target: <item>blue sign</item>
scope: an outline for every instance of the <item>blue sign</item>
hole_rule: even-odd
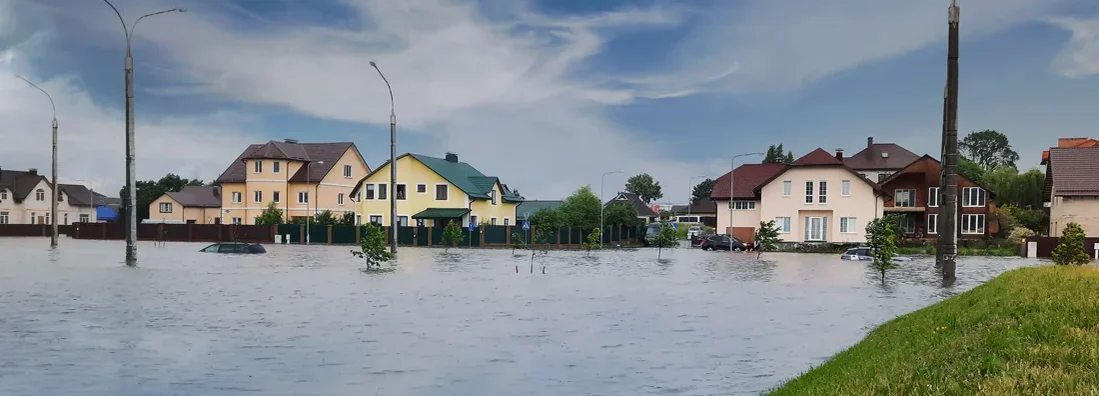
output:
[[[677,230],[678,226],[677,228],[678,223],[672,223],[674,231],[675,230]]]
[[[529,221],[524,221],[522,227],[523,230],[525,231],[529,231],[530,229],[530,225]]]
[[[471,221],[468,226],[468,230],[471,231],[473,231],[475,226],[474,227],[474,223]]]

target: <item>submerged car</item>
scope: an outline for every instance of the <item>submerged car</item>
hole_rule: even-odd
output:
[[[261,245],[252,243],[231,242],[227,243],[221,243],[213,244],[201,250],[201,252],[214,253],[249,254],[259,254],[266,253],[265,248]]]
[[[873,249],[869,247],[858,247],[846,250],[841,256],[841,259],[845,260],[860,261],[874,261],[873,253]],[[908,257],[894,256],[893,261],[909,261],[912,259]]]
[[[687,234],[688,238],[689,238],[701,235],[704,231],[704,229],[700,226],[695,225],[697,226],[693,226],[689,227]]]
[[[743,251],[747,249],[748,245],[734,237],[731,237],[727,235],[714,235],[704,239],[699,247],[705,250],[711,251],[716,250],[722,250]]]
[[[645,246],[651,246],[655,240],[660,233],[662,227],[662,223],[656,222],[647,225],[646,232],[644,238],[644,242]]]

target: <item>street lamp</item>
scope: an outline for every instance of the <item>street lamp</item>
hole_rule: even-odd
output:
[[[137,229],[135,160],[136,153],[135,144],[134,120],[133,59],[131,49],[131,41],[133,32],[140,20],[146,17],[172,12],[187,12],[186,8],[176,8],[144,15],[138,18],[134,23],[132,27],[128,28],[123,17],[116,7],[107,0],[103,1],[113,9],[122,24],[126,41],[126,50],[124,67],[125,73],[126,131],[126,183],[128,194],[126,206],[128,206],[126,226],[126,261],[128,265],[136,265],[136,251]]]
[[[688,197],[687,214],[689,219],[691,213],[691,209],[693,194],[693,180],[699,178],[704,178],[708,176],[703,175],[701,176],[693,176],[689,177],[688,190]]]
[[[605,205],[603,201],[603,197],[604,185],[605,176],[611,174],[623,173],[624,171],[620,170],[603,173],[601,176],[600,193],[600,248],[602,248],[604,239],[603,235],[604,229],[604,209]]]
[[[391,238],[390,245],[391,253],[397,253],[398,228],[396,202],[396,178],[397,178],[395,158],[396,128],[396,121],[394,101],[391,86],[374,61],[368,63],[375,68],[387,86],[391,100],[390,135],[391,144],[390,171],[391,181],[389,191],[390,191],[391,227]]]
[[[57,154],[58,124],[56,116],[56,107],[51,96],[44,90],[28,80],[20,76],[16,75],[16,77],[26,82],[36,89],[46,95],[50,102],[53,111],[52,128],[52,159],[51,182],[52,186],[51,211],[51,240],[50,244],[51,248],[56,248],[58,244],[58,235],[57,212],[59,193],[59,188],[57,184]]]
[[[735,162],[736,158],[757,155],[762,156],[766,154],[760,153],[756,153],[749,153],[734,155],[731,161],[730,181],[729,183],[730,191],[729,214],[730,219],[729,228],[729,237],[733,238],[733,223],[734,201],[734,184]],[[730,252],[734,251],[731,248]]]
[[[310,229],[310,224],[312,219],[316,213],[310,214],[310,203],[312,199],[317,197],[310,197],[308,193],[308,186],[310,183],[310,178],[311,168],[312,162],[307,162],[306,166],[307,168],[306,176],[307,182],[306,188],[307,218],[306,237],[305,241],[308,246],[311,240]],[[323,165],[325,161],[318,161],[315,163]],[[315,192],[319,191],[319,182],[318,187]],[[313,206],[314,212],[317,206]]]

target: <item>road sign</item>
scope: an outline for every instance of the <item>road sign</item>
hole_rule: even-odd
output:
[[[474,227],[474,223],[471,221],[468,226],[468,230],[471,231],[473,231],[475,226]]]
[[[677,230],[678,223],[672,223],[673,229],[676,230]]]
[[[530,225],[529,221],[524,221],[522,227],[523,230],[525,231],[529,231],[530,229]]]

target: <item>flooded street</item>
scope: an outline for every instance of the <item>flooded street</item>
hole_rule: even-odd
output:
[[[139,245],[137,269],[122,266],[124,243],[62,239],[59,251],[49,252],[47,238],[2,238],[0,250],[0,395],[159,395],[176,394],[229,395],[249,391],[265,395],[705,395],[756,394],[806,370],[861,339],[873,326],[977,285],[1006,270],[1040,262],[1009,258],[965,258],[958,261],[958,285],[943,289],[931,258],[901,263],[884,287],[867,263],[840,261],[837,255],[766,254],[760,263],[753,254],[705,252],[694,249],[665,250],[659,262],[656,249],[592,253],[554,251],[536,259],[536,274],[529,274],[530,256],[513,257],[510,250],[401,249],[397,272],[363,274],[345,246],[268,246],[266,255],[222,255],[197,252],[207,244]]]

